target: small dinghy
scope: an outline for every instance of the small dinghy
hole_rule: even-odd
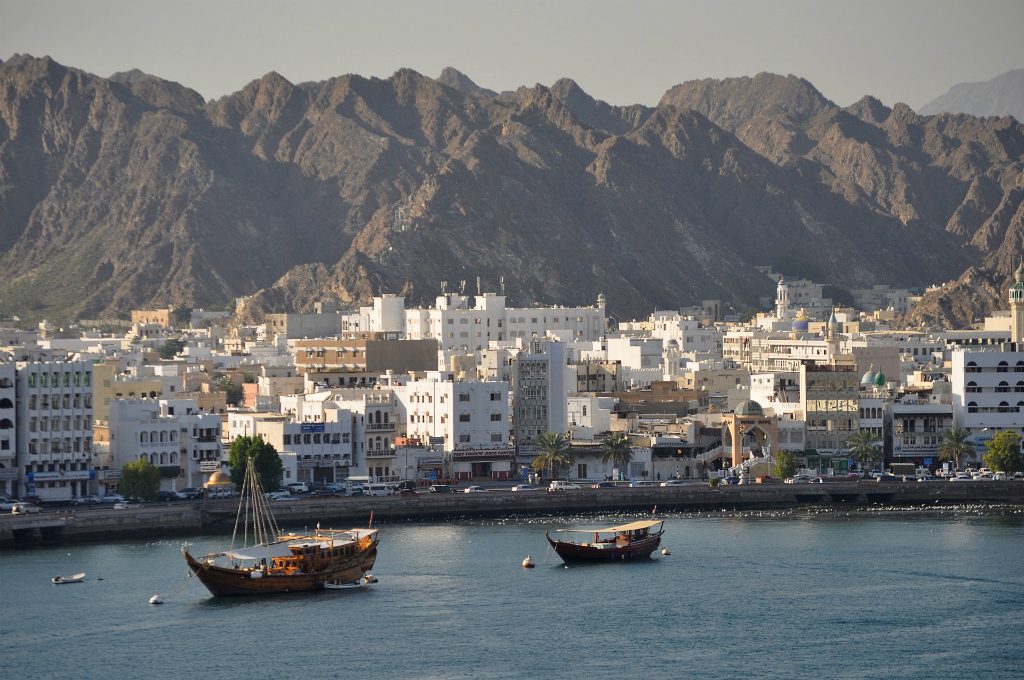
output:
[[[160,594],[155,594],[147,601],[152,605],[158,605],[163,604],[164,601]]]
[[[56,584],[65,584],[82,582],[87,574],[83,572],[68,576],[56,576],[51,579],[51,583]]]

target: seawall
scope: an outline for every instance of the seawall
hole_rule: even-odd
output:
[[[550,493],[542,491],[525,492],[491,491],[485,493],[421,494],[414,496],[308,499],[272,503],[273,512],[281,527],[313,527],[316,523],[337,528],[366,525],[372,512],[376,521],[437,520],[481,516],[560,514],[606,511],[650,511],[656,506],[661,510],[766,509],[792,507],[805,504],[900,505],[997,503],[1004,504],[1024,504],[1024,480],[980,482],[898,482],[840,481],[821,484],[757,484],[712,488],[705,485],[573,490]],[[158,503],[126,510],[100,508],[48,511],[33,515],[0,517],[0,549],[55,543],[94,542],[135,538],[155,538],[230,531],[235,521],[236,503],[232,501]]]

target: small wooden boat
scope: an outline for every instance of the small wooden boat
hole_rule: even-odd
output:
[[[658,547],[664,532],[662,520],[643,520],[622,525],[599,529],[577,530],[559,530],[559,532],[573,534],[576,540],[555,540],[546,532],[547,540],[556,553],[566,562],[596,562],[647,559]]]
[[[83,572],[68,576],[56,576],[51,579],[51,583],[56,584],[65,584],[82,582],[87,574]]]

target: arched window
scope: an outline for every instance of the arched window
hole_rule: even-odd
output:
[[[173,430],[169,432],[169,441],[173,443],[176,441],[176,431]]]
[[[160,454],[159,461],[160,459],[160,464],[163,465],[166,463],[166,453],[161,452]]]
[[[13,428],[13,422],[9,419],[0,419],[0,429],[9,429]]]
[[[0,388],[10,388],[14,386],[10,378],[5,377],[0,379]],[[30,375],[29,384],[30,387],[34,387],[34,376]]]
[[[388,412],[384,412],[383,415],[383,420],[384,424],[388,424],[389,422],[389,416]]]
[[[1008,403],[1004,401],[1003,401],[999,403],[998,412],[1003,413],[1009,412],[1010,408]]]
[[[389,443],[389,438],[385,437],[383,441],[383,446],[384,450],[388,450],[390,448]]]
[[[143,461],[148,461],[149,459],[146,453],[141,453],[139,458]]]
[[[995,392],[1002,393],[1009,392],[1010,390],[1008,383],[1005,381],[1000,381],[998,385],[995,389]]]
[[[150,440],[149,438],[150,443],[154,443],[158,442],[158,435],[156,431],[151,431],[150,434]]]
[[[140,443],[144,444],[149,443],[149,437],[148,432],[143,431],[145,432],[140,432],[139,439],[140,437]]]
[[[5,398],[0,399],[0,408],[7,409],[13,408],[13,403],[10,399],[5,397]]]
[[[977,413],[977,409],[978,409],[976,402],[970,401],[972,402],[968,402],[967,406],[968,410],[968,413]]]
[[[1007,372],[1008,370],[1008,363],[1005,361],[1000,361],[997,366],[997,372]]]
[[[1024,372],[1024,360],[1020,361],[1017,361],[1015,367],[1015,372]]]

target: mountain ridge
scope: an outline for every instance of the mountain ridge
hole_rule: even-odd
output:
[[[1016,121],[954,116],[921,117],[903,104],[889,109],[870,96],[842,110],[799,77],[760,74],[752,78],[693,81],[669,89],[657,107],[617,106],[592,98],[571,79],[495,94],[452,69],[435,80],[405,68],[384,79],[345,75],[314,83],[294,84],[273,71],[222,97],[207,102],[185,86],[134,71],[104,79],[48,60],[14,55],[0,70],[0,264],[0,312],[55,319],[116,314],[149,305],[222,305],[239,296],[251,296],[250,312],[308,308],[321,296],[354,303],[380,292],[405,291],[413,302],[431,301],[439,281],[483,279],[491,289],[503,275],[512,300],[587,305],[604,291],[614,315],[634,315],[718,296],[735,307],[752,306],[771,284],[756,265],[847,287],[881,283],[922,286],[980,265],[1007,276],[1021,244],[1024,131]]]

